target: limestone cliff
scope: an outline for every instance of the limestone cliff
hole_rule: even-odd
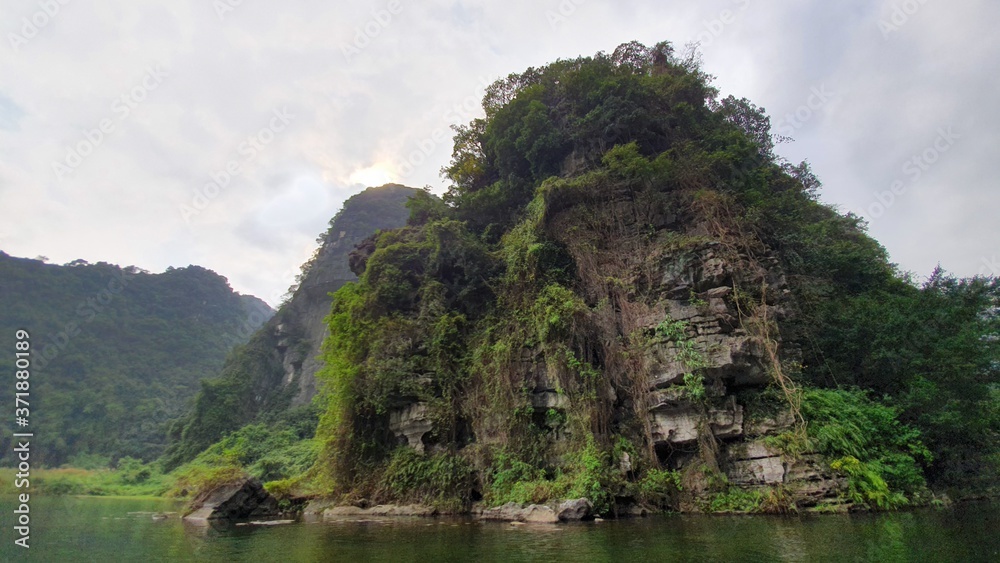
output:
[[[767,115],[744,99],[718,99],[695,57],[679,58],[668,42],[649,47],[630,42],[607,54],[558,62],[499,80],[489,88],[483,102],[485,116],[457,129],[444,206],[423,199],[408,226],[367,240],[350,259],[359,281],[338,291],[332,304],[322,380],[330,391],[316,438],[323,448],[311,474],[330,496],[359,504],[428,502],[458,511],[480,500],[493,507],[587,498],[599,514],[622,513],[632,506],[713,511],[787,511],[815,507],[830,511],[848,505],[888,508],[927,497],[920,467],[928,450],[891,405],[879,404],[862,390],[843,387],[866,346],[846,325],[867,320],[843,317],[835,304],[870,303],[902,286],[882,248],[864,234],[863,225],[816,200],[818,181],[805,163],[794,166],[776,157]],[[849,345],[825,335],[833,324]]]
[[[997,284],[953,282],[938,276],[927,290],[901,277],[857,217],[842,215],[817,199],[818,181],[805,162],[795,166],[776,157],[768,117],[747,100],[719,99],[694,55],[679,57],[668,42],[649,47],[630,42],[607,54],[558,62],[499,80],[486,91],[483,117],[457,128],[451,165],[444,170],[452,185],[442,199],[415,191],[406,226],[370,236],[342,227],[339,215],[293,298],[235,359],[227,377],[207,386],[181,442],[202,443],[261,414],[296,410],[321,386],[325,390],[315,434],[299,433],[308,457],[284,456],[242,462],[290,495],[322,494],[326,503],[351,503],[348,513],[383,504],[418,505],[420,513],[555,514],[562,501],[583,499],[589,515],[635,514],[651,509],[723,512],[784,512],[802,510],[889,509],[930,500],[925,471],[935,457],[917,426],[927,430],[946,460],[939,474],[968,475],[998,449],[986,433],[956,433],[958,419],[996,420],[994,389],[975,380],[996,370],[995,323],[982,306],[997,301]],[[965,344],[959,347],[920,328],[946,318]],[[940,391],[983,416],[950,413],[933,398]],[[966,373],[950,359],[974,357],[976,368]],[[265,434],[270,425],[259,425],[238,438],[247,441]],[[331,303],[323,296],[340,285]]]
[[[682,476],[679,508],[699,511],[724,482],[743,490],[768,492],[780,488],[786,505],[804,507],[833,501],[845,483],[828,469],[814,450],[783,453],[774,439],[795,433],[802,415],[782,399],[764,404],[756,397],[770,387],[781,388],[784,369],[799,359],[798,342],[783,342],[778,326],[785,326],[798,308],[776,255],[755,239],[745,248],[715,219],[720,203],[690,202],[685,196],[655,197],[652,191],[640,195],[603,193],[586,184],[574,186],[573,203],[556,203],[559,181],[543,194],[547,210],[535,225],[536,235],[561,249],[576,266],[573,284],[584,302],[564,343],[528,336],[526,344],[506,368],[483,376],[509,378],[512,391],[521,389],[524,397],[511,403],[513,417],[519,407],[530,408],[535,433],[540,432],[544,465],[562,468],[579,435],[599,428],[629,436],[629,427],[642,429],[632,435],[636,443],[646,443],[657,464]],[[492,425],[476,420],[477,407],[464,403],[469,420],[466,443],[449,443],[440,425],[439,391],[394,394],[388,397],[387,430],[400,443],[421,453],[460,448],[504,447],[511,438],[508,421]],[[578,357],[590,355],[598,385],[587,390],[565,360],[566,351]],[[440,390],[439,374],[423,374],[419,387]],[[364,263],[378,248],[374,243],[354,253],[354,262]],[[620,451],[623,476],[634,472],[632,454]],[[497,400],[487,394],[474,396],[473,403]],[[494,434],[497,426],[507,426],[507,433]],[[583,416],[587,424],[569,422]]]
[[[319,367],[318,353],[328,330],[323,320],[329,311],[332,293],[346,283],[358,279],[349,268],[348,256],[357,244],[379,230],[398,228],[405,224],[409,213],[405,206],[407,199],[420,190],[393,184],[370,188],[348,199],[339,213],[331,220],[329,230],[319,238],[320,246],[310,261],[304,265],[296,287],[274,315],[252,335],[248,344],[235,350],[217,378],[204,383],[192,413],[171,429],[172,444],[167,455],[168,465],[175,465],[191,458],[223,435],[255,420],[264,413],[280,413],[292,408],[308,405],[317,390],[315,374]]]

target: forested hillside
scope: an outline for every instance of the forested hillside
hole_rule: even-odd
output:
[[[171,444],[164,460],[166,468],[171,469],[191,459],[227,434],[251,424],[242,434],[252,435],[255,450],[268,440],[265,436],[276,435],[279,443],[260,449],[259,454],[241,456],[250,465],[257,464],[261,455],[271,455],[271,468],[260,477],[287,477],[289,469],[279,462],[282,447],[299,440],[311,438],[316,426],[317,414],[311,402],[316,392],[315,374],[319,366],[320,347],[328,331],[324,319],[329,312],[331,294],[347,283],[357,279],[349,266],[349,255],[357,244],[381,229],[393,229],[404,225],[408,216],[406,201],[421,190],[390,184],[368,189],[349,198],[318,239],[314,256],[304,265],[290,296],[271,320],[255,333],[247,344],[236,349],[219,374],[203,383],[192,411],[171,428]],[[306,456],[307,462],[293,461],[294,466],[311,463],[310,448],[298,447],[296,458]]]
[[[626,44],[611,53],[560,61],[499,80],[486,91],[483,117],[457,128],[445,196],[393,185],[369,189],[345,202],[278,313],[213,371],[218,376],[183,387],[194,407],[171,424],[162,466],[175,493],[190,493],[251,474],[283,501],[313,497],[360,506],[421,503],[441,512],[586,498],[601,516],[656,510],[739,512],[882,510],[944,502],[945,496],[997,494],[1000,482],[1000,281],[990,277],[958,279],[938,269],[927,280],[899,270],[860,218],[824,203],[810,165],[781,159],[767,113],[744,98],[720,97],[694,51],[678,54],[670,44]],[[237,301],[219,288],[215,300],[188,287],[181,302],[203,304],[197,315],[118,297],[83,328],[44,368],[66,370],[39,385],[40,409],[75,425],[44,430],[51,459],[66,451],[152,457],[163,445],[143,442],[170,417],[148,424],[132,413],[166,412],[134,382],[179,381],[194,370],[180,351],[217,342],[193,329],[178,331],[185,321],[229,318],[207,305]],[[56,291],[42,341],[59,340],[65,317],[90,310]],[[136,334],[159,334],[157,349],[108,359],[102,331],[114,333],[113,341],[138,344]],[[100,265],[58,268],[100,272],[81,293],[89,296],[128,272]],[[190,268],[165,273],[208,291],[206,272]],[[18,304],[25,287],[6,295],[14,324],[32,321]],[[129,320],[149,309],[175,312],[157,322]],[[127,387],[121,403],[99,400]],[[111,444],[129,436],[127,452]],[[25,260],[18,267],[54,268]]]
[[[13,350],[16,329],[30,332],[33,355],[31,382],[30,429],[33,433],[32,462],[50,467],[68,463],[100,467],[126,456],[148,460],[157,458],[165,448],[167,424],[183,413],[198,390],[200,381],[217,373],[230,349],[246,340],[273,312],[262,300],[234,292],[224,277],[198,266],[166,270],[163,274],[151,274],[132,267],[121,267],[105,263],[91,264],[78,260],[63,266],[0,254],[0,333],[7,349]],[[0,389],[0,401],[13,406],[13,383]],[[0,357],[0,370],[13,374],[13,355]],[[5,435],[2,458],[9,462],[10,449]]]
[[[495,82],[484,98],[485,117],[458,129],[445,204],[427,196],[414,200],[410,226],[379,235],[353,257],[360,279],[336,292],[329,322],[319,460],[299,485],[346,502],[425,502],[456,511],[481,498],[489,505],[588,497],[603,515],[635,505],[717,511],[842,510],[852,506],[883,509],[930,502],[933,490],[985,491],[1000,479],[1000,373],[997,311],[1000,285],[994,278],[956,279],[939,270],[926,283],[898,270],[859,218],[821,203],[818,180],[807,165],[778,158],[767,114],[745,99],[719,98],[694,53],[679,55],[667,42],[649,48],[633,42],[594,57],[563,60]]]

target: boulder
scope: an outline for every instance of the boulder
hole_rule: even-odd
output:
[[[523,505],[512,502],[499,507],[483,510],[480,516],[481,520],[518,522],[533,523],[556,523],[560,521],[558,516],[555,510],[548,506],[531,504],[532,505]]]
[[[568,500],[561,503],[558,507],[556,513],[558,520],[563,522],[572,521],[581,521],[593,517],[593,505],[587,498],[581,498],[580,499]]]
[[[499,507],[482,510],[478,517],[483,520],[534,523],[552,523],[578,521],[593,518],[593,505],[588,499],[583,498],[572,500],[567,500],[553,506],[532,504],[524,505],[511,502]]]
[[[247,477],[239,481],[216,487],[199,495],[192,503],[193,509],[184,519],[195,523],[221,520],[233,521],[274,516],[279,513],[276,499],[265,490],[259,480]]]

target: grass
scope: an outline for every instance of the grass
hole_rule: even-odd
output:
[[[95,470],[72,468],[60,468],[58,469],[32,469],[29,479],[30,485],[26,492],[47,495],[77,495],[131,497],[164,497],[173,484],[173,477],[159,473],[152,472],[139,482],[135,482],[124,472],[107,469]],[[11,468],[0,468],[0,494],[12,494],[22,493],[26,490],[13,487],[17,470]]]

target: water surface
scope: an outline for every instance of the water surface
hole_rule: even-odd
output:
[[[14,547],[11,523],[13,498],[0,499],[3,527],[0,557],[3,561],[348,561],[355,563],[366,561],[572,561],[576,563],[607,561],[1000,561],[1000,503],[967,503],[949,509],[873,515],[865,514],[787,517],[743,516],[665,516],[652,518],[556,526],[514,526],[498,523],[478,523],[460,519],[428,519],[299,523],[288,526],[209,528],[186,525],[174,514],[165,519],[154,519],[153,513],[179,510],[179,504],[155,500],[60,497],[32,499],[31,550]]]

